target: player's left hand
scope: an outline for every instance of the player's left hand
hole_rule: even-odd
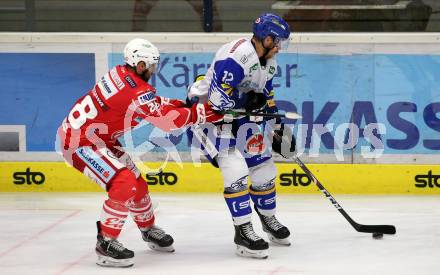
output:
[[[202,104],[198,103],[199,104],[194,104],[191,109],[192,114],[192,118],[193,124],[215,123],[218,123],[224,120],[225,116],[225,114],[223,114],[212,109],[212,106],[207,103]]]

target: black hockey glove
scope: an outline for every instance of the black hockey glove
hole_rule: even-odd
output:
[[[263,93],[257,93],[253,91],[251,91],[246,94],[247,98],[247,100],[243,107],[246,111],[247,112],[254,112],[258,111],[262,109],[266,106],[267,100]]]
[[[264,94],[258,93],[253,92],[255,91],[251,91],[246,94],[247,100],[246,98],[246,102],[243,107],[247,113],[253,112],[258,113],[263,112],[266,106],[267,102],[267,100]],[[258,116],[249,116],[249,120],[252,122],[258,123],[262,123],[264,121],[264,117]]]
[[[296,145],[296,141],[295,137],[292,132],[291,128],[282,124],[281,124],[279,129],[277,129],[273,130],[272,150],[287,159],[291,158],[295,155]]]

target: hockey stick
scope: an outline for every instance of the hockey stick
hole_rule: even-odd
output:
[[[283,118],[294,119],[298,119],[302,118],[302,116],[296,113],[292,112],[285,112],[284,114],[276,113],[265,113],[251,112],[247,112],[243,110],[238,109],[236,110],[230,110],[225,113],[235,116],[257,116],[271,118]]]
[[[330,201],[335,207],[352,226],[356,231],[366,233],[373,233],[373,237],[375,237],[375,234],[395,234],[396,230],[395,226],[391,225],[365,225],[357,223],[353,220],[336,200],[325,188],[305,165],[298,157],[299,156],[293,155],[294,160],[301,168],[313,181],[320,190]],[[242,110],[231,110],[227,112],[234,116],[242,115],[253,116],[258,116],[286,118],[297,119],[302,117],[295,113],[288,112],[284,114],[271,114],[246,112]],[[290,140],[288,140],[286,144],[290,144]],[[284,139],[287,137],[283,136],[282,138]]]
[[[313,181],[320,190],[331,202],[335,207],[353,227],[356,231],[361,232],[367,233],[394,234],[396,233],[396,228],[392,225],[366,225],[360,224],[354,221],[346,212],[342,207],[335,199],[325,188],[312,173],[298,157],[294,155],[294,160],[301,168]]]

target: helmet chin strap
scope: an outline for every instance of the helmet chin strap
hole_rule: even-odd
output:
[[[264,54],[260,57],[259,58],[259,59],[261,66],[266,66],[267,60],[266,58],[268,54],[274,47],[270,48],[268,48],[264,46],[264,41],[262,40],[258,40],[260,41],[262,46],[264,50]],[[256,48],[254,43],[252,40],[252,43],[254,47],[255,48]]]
[[[147,74],[148,73],[148,69],[146,70],[140,75],[139,76],[146,82],[148,82],[151,76],[151,74],[149,78]]]
[[[263,66],[265,66],[267,62],[267,58],[266,58],[268,54],[273,48],[272,46],[272,48],[268,48],[264,46],[264,43],[262,43],[262,45],[265,51],[263,55],[260,59],[260,64]]]

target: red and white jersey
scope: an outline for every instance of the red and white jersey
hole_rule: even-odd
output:
[[[116,66],[103,76],[89,92],[78,100],[72,108],[69,114],[62,123],[62,132],[64,137],[64,146],[72,147],[90,145],[104,142],[107,146],[115,143],[118,137],[135,126],[142,120],[146,120],[158,127],[168,131],[191,123],[191,110],[184,107],[184,102],[179,100],[172,100],[157,96],[154,88],[125,66]],[[171,115],[167,115],[172,110],[178,111]]]

